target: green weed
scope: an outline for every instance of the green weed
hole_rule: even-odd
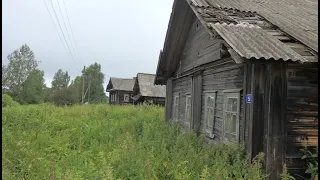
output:
[[[122,106],[94,105],[63,107],[58,107],[48,104],[11,107],[2,109],[2,129],[3,133],[2,140],[2,148],[3,152],[2,161],[2,178],[7,179],[73,179],[95,179],[99,180],[134,179],[163,179],[167,180],[206,179],[263,179],[265,176],[263,172],[261,162],[264,154],[259,154],[252,164],[246,153],[243,145],[235,144],[228,146],[221,144],[213,146],[207,143],[202,136],[198,137],[192,131],[182,134],[177,124],[169,124],[164,121],[164,108],[155,106]]]

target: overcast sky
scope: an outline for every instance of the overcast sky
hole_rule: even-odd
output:
[[[80,71],[83,67],[97,62],[102,65],[102,70],[105,75],[104,86],[106,86],[110,76],[114,77],[133,78],[138,72],[149,73],[155,73],[160,49],[162,49],[170,16],[173,0],[124,0],[120,1],[110,0],[59,0],[60,7],[67,27],[71,41],[74,39],[76,59],[72,60],[62,44],[54,25],[46,8],[45,1],[54,19],[55,17],[54,12],[49,0],[2,0],[2,64],[8,64],[7,55],[26,43],[33,51],[37,60],[41,61],[39,68],[45,72],[45,77],[47,86],[51,87],[51,82],[55,72],[60,68],[68,71],[72,78],[81,74]],[[53,5],[64,33],[67,41],[70,43],[58,5],[58,0],[52,0]],[[57,21],[55,22],[63,42],[64,40]],[[70,30],[66,12],[70,20],[72,31]],[[69,44],[71,51],[73,47]]]

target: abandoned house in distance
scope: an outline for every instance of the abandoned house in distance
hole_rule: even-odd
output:
[[[166,89],[165,85],[154,85],[155,75],[153,74],[138,73],[135,80],[135,84],[134,85],[132,98],[134,102],[134,104],[152,104],[164,106],[165,104]]]
[[[111,77],[107,86],[106,91],[109,92],[109,104],[133,104],[133,101],[131,97],[135,80],[135,78],[129,79],[117,78]]]
[[[264,167],[269,179],[280,179],[283,165],[287,166],[289,173],[297,179],[303,176],[307,178],[305,160],[301,160],[302,155],[300,150],[305,145],[310,147],[318,145],[318,10],[318,1],[312,0],[308,1],[270,0],[266,1],[246,0],[175,0],[173,6],[163,49],[160,54],[155,81],[156,85],[166,85],[166,121],[179,121],[183,128],[192,128],[198,133],[204,133],[214,142],[228,143],[233,141],[245,143],[247,151],[254,157],[260,152],[265,152]]]

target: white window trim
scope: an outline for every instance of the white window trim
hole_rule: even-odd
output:
[[[192,118],[192,103],[193,105],[192,101],[192,97],[191,93],[186,93],[186,94],[185,98],[186,97],[185,112],[184,123],[189,126],[190,126]],[[191,106],[190,107],[190,118],[189,122],[185,119],[187,119],[187,112],[186,114],[188,106]],[[188,97],[190,98],[191,104],[189,105],[187,103]]]
[[[235,141],[238,142],[239,142],[240,132],[240,127],[239,129],[240,121],[240,108],[241,96],[240,91],[243,89],[234,89],[230,90],[221,91],[224,92],[224,96],[223,113],[223,141],[226,143],[231,143],[231,141],[227,139],[226,140],[225,134],[226,134],[225,130],[226,122],[226,113],[227,99],[230,98],[237,98],[237,107],[236,124],[236,137]]]
[[[130,101],[129,94],[124,94],[123,99],[124,102],[129,102]],[[126,99],[127,96],[127,101]]]
[[[172,97],[174,97],[173,110],[173,115],[172,117],[173,121],[179,121],[179,101],[180,99],[179,94],[176,94]],[[174,116],[178,115],[177,116],[177,117]],[[177,98],[177,102],[176,100]]]
[[[204,119],[205,123],[204,126],[205,124],[205,132],[208,133],[208,134],[210,138],[214,138],[215,134],[214,136],[215,116],[215,106],[216,102],[217,92],[216,90],[211,90],[213,91],[204,91],[205,97],[205,115]],[[213,107],[213,110],[212,129],[208,129],[206,128],[207,124],[208,123],[209,123],[207,119],[207,98],[209,97],[213,98],[214,101],[212,109]]]

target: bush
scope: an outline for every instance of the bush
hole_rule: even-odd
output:
[[[12,97],[7,94],[3,94],[2,92],[2,107],[14,107],[19,105],[19,103],[13,100]]]
[[[77,98],[75,93],[72,88],[63,88],[54,92],[53,93],[52,97],[52,101],[55,105],[59,106],[68,105],[72,105],[77,103]]]
[[[202,136],[198,137],[192,132],[182,133],[177,125],[166,123],[163,119],[164,112],[162,107],[150,106],[112,106],[100,104],[96,105],[92,104],[85,106],[59,107],[48,104],[22,106],[18,108],[7,108],[2,111],[3,133],[3,141],[2,146],[3,152],[2,175],[3,179],[117,179],[164,179],[190,180],[223,179],[264,179],[261,161],[264,154],[259,154],[252,164],[245,151],[243,145],[235,144],[228,146],[221,144],[214,146],[209,145]]]

